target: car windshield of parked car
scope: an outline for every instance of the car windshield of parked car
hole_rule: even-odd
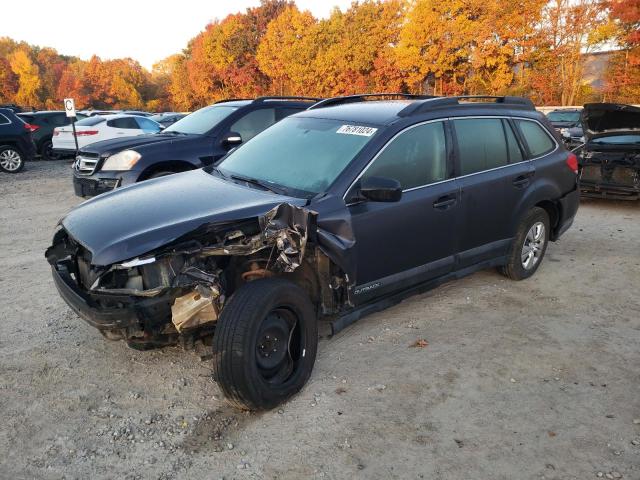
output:
[[[554,112],[550,112],[547,116],[550,121],[555,122],[579,122],[581,113],[577,111],[555,111]]]
[[[105,121],[105,118],[99,116],[95,116],[93,117],[89,117],[83,118],[83,119],[76,122],[76,126],[94,126]]]
[[[603,137],[597,138],[592,140],[592,143],[600,144],[617,145],[632,144],[636,145],[640,144],[640,134],[630,134],[626,135],[619,135]]]
[[[283,120],[259,134],[251,140],[233,152],[218,166],[223,175],[244,177],[284,188],[296,196],[310,197],[326,190],[376,133],[377,128],[333,120],[301,117],[291,117]]]
[[[183,118],[164,130],[165,133],[170,132],[174,132],[186,134],[204,134],[210,130],[221,121],[233,113],[237,107],[215,105],[203,108]]]

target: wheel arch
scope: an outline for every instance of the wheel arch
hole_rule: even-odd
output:
[[[176,173],[182,172],[195,169],[196,167],[192,164],[186,161],[180,160],[169,160],[171,161],[166,161],[154,163],[145,168],[142,173],[139,177],[138,181],[146,180],[154,174],[161,171],[170,171]]]

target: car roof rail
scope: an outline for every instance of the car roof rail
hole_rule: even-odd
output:
[[[524,97],[506,96],[469,95],[461,96],[439,97],[430,98],[412,103],[399,112],[398,116],[405,117],[437,108],[457,106],[464,106],[464,107],[490,104],[495,105],[499,105],[511,108],[531,110],[535,110],[535,106],[530,99]]]
[[[252,103],[261,103],[267,101],[289,100],[293,101],[297,100],[302,101],[310,101],[317,102],[323,100],[317,97],[299,96],[261,96],[254,99]]]
[[[224,99],[213,102],[213,104],[226,103],[226,102],[243,101],[250,101],[253,99],[245,98],[227,98],[229,99]]]
[[[395,97],[405,99],[424,99],[437,98],[430,95],[421,95],[401,93],[374,93],[372,94],[360,94],[334,97],[321,100],[308,108],[308,110],[350,103],[362,102],[374,98],[379,98],[383,99],[389,97]]]

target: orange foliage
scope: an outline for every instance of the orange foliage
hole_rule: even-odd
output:
[[[538,104],[576,104],[586,100],[640,102],[640,0],[377,0],[354,1],[344,12],[335,8],[327,19],[317,20],[309,11],[300,11],[292,0],[262,0],[260,5],[213,22],[191,40],[184,51],[157,62],[149,73],[132,59],[101,60],[97,55],[87,61],[60,55],[55,51],[0,37],[0,100],[41,108],[60,108],[62,98],[73,97],[80,108],[129,108],[157,110],[192,110],[222,98],[235,97],[244,98],[267,94],[331,96],[367,92],[399,92],[450,94],[517,94],[529,96]],[[619,49],[610,62],[602,91],[596,91],[584,81],[585,54],[612,45]]]

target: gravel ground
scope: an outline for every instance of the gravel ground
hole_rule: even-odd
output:
[[[574,226],[557,244],[552,244],[538,273],[526,282],[510,282],[492,270],[481,272],[366,318],[331,339],[321,338],[315,371],[305,390],[278,410],[259,414],[242,413],[227,407],[210,375],[211,362],[199,360],[204,352],[170,348],[149,352],[135,352],[121,342],[108,342],[71,312],[56,293],[44,255],[58,219],[79,201],[73,196],[68,162],[33,162],[20,175],[0,175],[0,338],[0,478],[15,479],[155,478],[406,479],[565,479],[612,478],[640,479],[640,295],[640,204],[605,201],[584,201]]]

